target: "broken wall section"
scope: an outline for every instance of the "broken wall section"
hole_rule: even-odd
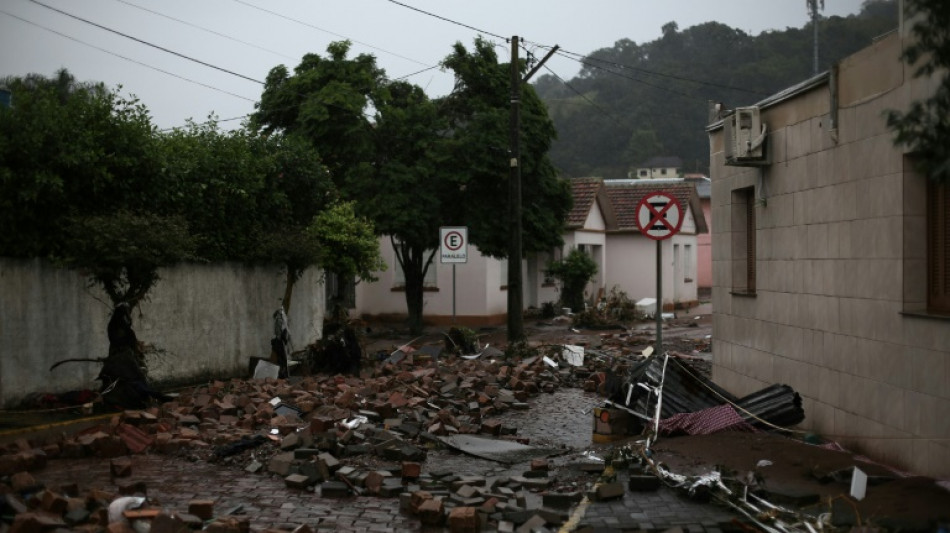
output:
[[[161,279],[145,302],[133,312],[133,327],[139,340],[160,350],[148,356],[150,378],[158,381],[217,375],[232,375],[245,372],[249,356],[269,356],[273,312],[278,308],[284,289],[284,272],[278,267],[249,267],[234,263],[207,265],[184,264],[160,270]],[[99,358],[108,355],[106,328],[111,311],[108,298],[98,288],[87,288],[85,276],[76,271],[56,268],[46,261],[0,258],[0,406],[9,408],[33,392],[60,392],[84,388],[97,389],[98,363],[67,363],[50,372],[51,364],[68,358]],[[302,347],[319,338],[325,309],[325,303],[321,272],[311,269],[296,283],[289,319],[294,347]]]

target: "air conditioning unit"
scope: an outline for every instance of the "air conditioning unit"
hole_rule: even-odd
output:
[[[770,164],[767,148],[767,125],[761,122],[760,109],[756,106],[736,108],[731,116],[727,116],[724,120],[725,150],[726,165],[739,166],[760,166]]]

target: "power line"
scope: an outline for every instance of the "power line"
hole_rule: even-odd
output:
[[[427,66],[427,63],[416,60],[390,51],[346,36],[314,25],[301,20],[290,17],[268,9],[257,6],[243,0],[234,0],[235,2],[260,11],[265,12],[280,18],[291,21],[304,26],[348,40],[361,45],[420,65]]]
[[[1,13],[31,25],[78,43],[111,55],[164,74],[169,75],[187,82],[217,91],[237,98],[251,102],[256,102],[256,100],[245,97],[214,86],[203,83],[148,64],[116,53],[110,50],[93,45],[71,36],[44,26],[8,12],[4,10],[0,9]]]
[[[450,19],[403,3],[396,0],[387,0],[390,2],[400,6],[426,15],[447,22],[472,30],[476,32],[488,35],[505,41],[510,39],[494,33],[483,30],[473,26]]]
[[[553,75],[563,84],[572,91],[613,121],[622,128],[626,127],[617,117],[597,104],[575,88],[552,70],[546,65],[542,65],[545,69]]]
[[[126,0],[116,0],[116,1],[137,9],[192,27],[250,47],[276,55],[280,56],[287,59],[294,60],[294,58],[285,54],[244,41],[230,36],[189,22],[184,20],[173,17],[133,3]]]
[[[609,72],[615,72],[600,66],[588,62],[597,62],[624,70],[630,70],[644,74],[707,86],[744,92],[761,96],[764,96],[764,93],[746,88],[732,86],[711,81],[707,81],[673,74],[664,73],[613,61],[588,56],[562,49],[556,53],[567,59],[579,62],[583,65],[595,68],[600,68]],[[550,46],[532,42],[531,44],[543,48],[548,49],[553,48]]]
[[[140,43],[205,66],[264,86],[264,82],[229,70],[207,62],[196,59],[186,55],[149,42],[107,27],[75,15],[48,5],[36,0],[27,0],[31,2],[74,19],[110,32]]]

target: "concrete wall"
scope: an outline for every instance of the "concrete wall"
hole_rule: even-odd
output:
[[[910,101],[933,90],[935,80],[915,80],[898,59],[903,45],[901,34],[895,32],[839,64],[837,109],[832,108],[832,86],[827,82],[763,107],[763,119],[768,125],[772,164],[763,169],[724,166],[722,128],[710,132],[713,217],[714,380],[739,396],[771,383],[788,383],[803,396],[806,419],[802,426],[892,465],[930,475],[950,477],[950,320],[908,313],[920,310],[921,284],[927,283],[921,251],[924,179],[916,175],[885,125],[882,113],[888,109],[906,109]],[[756,194],[756,294],[733,294],[733,248],[739,227],[732,227],[733,190],[754,186]]]
[[[696,281],[699,289],[710,289],[713,285],[712,260],[712,241],[713,225],[711,205],[710,199],[702,199],[701,203],[705,220],[709,232],[697,235],[697,252],[696,256],[697,270]]]
[[[482,255],[476,247],[469,245],[467,263],[455,265],[455,313],[458,323],[472,326],[504,323],[507,311],[507,274],[501,261]],[[357,285],[356,314],[366,317],[393,320],[403,320],[408,316],[404,290],[397,283],[395,266],[398,262],[388,237],[380,238],[380,252],[388,267],[386,271],[377,273],[378,282],[362,282]],[[424,294],[424,319],[427,323],[440,324],[452,324],[452,304],[453,292],[451,264],[440,264],[438,251],[430,268],[436,268],[436,287],[427,288]],[[523,266],[523,283],[527,285],[527,266]]]
[[[160,271],[161,279],[145,303],[133,315],[133,328],[140,340],[163,350],[163,354],[149,357],[150,376],[157,380],[182,379],[212,375],[232,375],[245,371],[250,356],[268,356],[273,329],[271,315],[279,307],[284,287],[284,274],[277,268],[252,268],[234,264],[182,265]],[[96,377],[100,368],[98,363],[67,363],[50,372],[52,363],[69,358],[101,358],[109,354],[106,327],[111,311],[107,297],[96,288],[87,288],[85,278],[78,272],[56,268],[41,260],[19,260],[0,258],[0,403],[8,407],[33,392],[61,392],[74,389],[97,388]],[[294,347],[301,347],[319,338],[324,311],[324,295],[320,274],[309,270],[296,285],[289,316]]]

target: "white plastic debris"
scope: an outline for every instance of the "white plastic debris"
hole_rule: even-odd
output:
[[[865,499],[868,477],[862,470],[855,466],[853,469],[852,479],[851,480],[850,495],[858,501]]]
[[[146,497],[135,497],[128,496],[118,498],[109,504],[108,511],[108,519],[110,524],[115,523],[129,523],[123,513],[128,510],[137,509],[141,507],[146,501]]]
[[[756,465],[756,468],[760,468],[770,466],[774,463],[773,462],[768,460],[762,459],[764,460],[759,460]]]
[[[280,397],[273,397],[269,402],[271,405],[275,407],[281,403],[282,401]]]
[[[584,362],[584,347],[575,345],[563,345],[562,357],[569,365],[577,367],[583,366]]]
[[[365,416],[359,415],[343,423],[344,426],[349,429],[354,429],[365,423],[366,423],[370,420]]]
[[[652,298],[644,298],[637,301],[635,305],[636,310],[648,316],[654,316],[656,309],[656,299]]]
[[[546,356],[543,357],[543,362],[547,365],[553,368],[558,368],[558,363]]]
[[[258,379],[272,378],[276,379],[278,377],[280,368],[279,366],[264,360],[259,360],[255,368],[253,378]]]

